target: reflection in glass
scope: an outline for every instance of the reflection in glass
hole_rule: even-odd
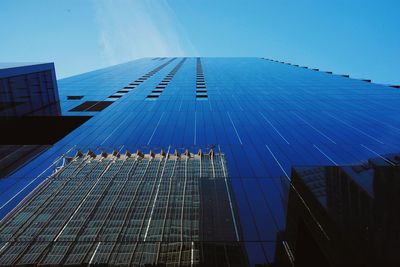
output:
[[[278,241],[276,259],[278,266],[316,266],[399,266],[400,262],[400,203],[400,157],[395,155],[389,155],[384,157],[371,159],[364,163],[350,166],[295,167],[292,171],[292,178],[288,196],[287,224],[286,229],[277,235]]]

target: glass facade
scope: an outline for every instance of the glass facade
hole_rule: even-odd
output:
[[[347,77],[257,58],[146,58],[64,79],[58,82],[62,116],[93,116],[89,120],[57,142],[39,156],[12,174],[0,180],[0,217],[4,217],[25,197],[48,177],[65,159],[80,150],[85,153],[91,149],[95,154],[141,150],[146,155],[152,150],[158,153],[162,150],[179,151],[182,155],[187,148],[191,152],[213,150],[224,155],[229,176],[229,187],[234,200],[239,232],[236,245],[216,247],[214,243],[225,243],[211,234],[214,245],[204,247],[218,260],[233,247],[232,251],[245,251],[245,253],[230,253],[244,256],[252,267],[257,264],[273,264],[282,241],[279,234],[286,228],[287,186],[290,181],[291,167],[296,166],[344,165],[400,151],[399,91],[393,88]],[[101,243],[96,254],[108,253]],[[0,254],[7,253],[7,246],[1,245]],[[74,109],[86,102],[93,103],[81,109]],[[189,251],[193,244],[184,242],[185,248]],[[147,239],[145,244],[151,246],[151,241]],[[151,259],[154,254],[145,254]],[[127,254],[131,250],[127,244]]]
[[[228,173],[223,154],[215,154],[213,150],[206,154],[192,154],[187,151],[182,155],[177,151],[172,155],[168,152],[144,154],[138,151],[134,156],[129,153],[121,156],[117,152],[111,155],[79,154],[75,158],[68,159],[69,163],[61,167],[49,178],[32,192],[13,213],[9,214],[0,230],[2,253],[0,265],[22,265],[26,264],[65,265],[95,264],[123,266],[153,264],[172,266],[186,266],[204,264],[214,266],[246,266],[247,262],[243,246],[238,243],[240,231],[236,216],[235,203],[231,192]]]

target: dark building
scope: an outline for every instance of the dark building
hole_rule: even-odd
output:
[[[373,158],[360,164],[348,166],[295,167],[292,172],[291,185],[289,189],[286,231],[278,233],[278,237],[281,241],[277,250],[278,266],[398,266],[400,262],[400,256],[398,252],[400,248],[400,155],[391,154],[381,158]]]
[[[53,63],[44,63],[40,64],[34,63],[16,64],[11,63],[7,64],[0,64],[0,117],[27,116],[25,115],[57,116],[61,115],[61,109],[59,104],[57,82]]]
[[[40,154],[65,135],[85,121],[89,117],[63,117],[61,113],[61,109],[55,73],[54,64],[50,63],[35,64],[31,63],[20,64],[12,63],[0,64],[0,124],[2,128],[0,142],[0,178],[6,176],[20,167],[26,162]]]
[[[0,179],[0,218],[4,218],[0,224],[5,238],[0,245],[0,261],[13,264],[78,263],[86,266],[90,262],[113,264],[119,261],[139,264],[204,265],[231,266],[246,261],[249,266],[266,266],[275,264],[282,244],[294,258],[294,248],[284,234],[287,227],[286,209],[291,210],[286,202],[289,195],[285,185],[290,184],[290,171],[293,166],[313,166],[344,165],[400,151],[399,91],[395,88],[330,73],[261,58],[146,58],[75,76],[57,81],[62,116],[52,116],[63,123],[50,124],[42,115],[43,124],[36,123],[29,130],[3,130],[1,140],[16,141],[23,139],[25,144],[48,144],[48,149]],[[184,178],[182,174],[170,179],[174,198],[167,203],[178,206],[165,212],[177,217],[166,221],[160,217],[159,206],[166,204],[164,183],[160,184],[159,195],[156,194],[159,180],[146,172],[139,203],[130,191],[134,187],[124,187],[111,191],[112,186],[125,182],[137,183],[140,179],[133,176],[122,178],[114,167],[133,162],[137,155],[126,157],[125,151],[138,152],[148,159],[154,152],[157,160],[168,151],[172,160],[176,150],[184,159],[186,149],[191,154],[189,171],[194,171],[199,162],[198,150],[203,151],[203,159],[210,159],[210,150],[225,163],[214,167],[225,168],[226,177],[218,171],[213,179],[191,178],[190,192],[191,204],[183,214],[190,214],[189,219],[181,221]],[[125,191],[129,195],[133,207],[140,207],[139,219],[124,220],[124,229],[133,229],[121,235],[130,238],[107,241],[113,233],[104,234],[102,230],[118,228],[120,221],[109,227],[102,224],[104,217],[116,215],[123,205],[111,204],[114,210],[96,215],[97,210],[108,210],[101,203],[121,197]],[[77,161],[94,167],[93,174],[75,171],[70,179],[64,179],[63,173]],[[59,184],[77,189],[74,194],[61,190],[46,196],[42,186]],[[47,197],[58,199],[52,207],[52,201],[45,202],[37,212],[25,213],[30,207],[25,201],[46,201]],[[168,242],[163,242],[158,231],[169,228]],[[72,208],[86,195],[91,201],[77,209]],[[110,162],[109,168],[100,179],[101,165]],[[99,178],[98,191],[86,189]],[[68,212],[57,213],[60,203],[64,204]],[[16,217],[24,226],[10,227]],[[67,225],[57,240],[50,238],[59,235],[61,225]],[[172,164],[170,160],[163,159],[160,164]],[[333,204],[332,210],[344,209]],[[42,233],[49,230],[49,240]],[[47,218],[42,211],[50,209]],[[86,186],[73,187],[75,182]],[[168,227],[159,226],[164,220]],[[54,225],[54,232],[46,226]],[[314,188],[323,190],[317,183]],[[37,219],[38,224],[29,224]],[[315,249],[324,249],[316,244]],[[189,222],[192,228],[185,228]],[[30,132],[35,134],[16,134]]]
[[[59,102],[57,85],[53,63],[35,64],[9,64],[0,64],[0,120],[3,130],[1,141],[0,152],[0,177],[4,177],[17,168],[26,161],[45,150],[48,147],[44,145],[24,143],[22,138],[20,138],[21,142],[14,142],[10,139],[8,134],[3,134],[6,129],[11,132],[19,132],[9,128],[18,128],[20,124],[25,123],[18,117],[25,116],[38,116],[42,115],[51,116],[61,116],[61,108]],[[31,134],[24,132],[23,135]]]

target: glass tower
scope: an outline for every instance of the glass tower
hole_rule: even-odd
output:
[[[294,166],[326,166],[347,165],[378,157],[384,160],[387,154],[400,151],[399,91],[395,88],[321,71],[261,58],[145,58],[57,81],[62,116],[90,118],[29,162],[0,180],[0,265],[37,264],[87,265],[92,264],[124,265],[215,266],[272,266],[284,253],[290,261],[296,248],[282,233],[291,226],[286,217],[291,171]]]

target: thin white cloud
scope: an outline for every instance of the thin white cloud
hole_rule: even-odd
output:
[[[107,64],[114,64],[137,58],[159,56],[196,56],[197,52],[184,30],[175,13],[165,0],[152,1],[120,0],[118,1],[94,0],[96,14],[96,18],[99,28],[99,40],[102,51],[102,56]]]

